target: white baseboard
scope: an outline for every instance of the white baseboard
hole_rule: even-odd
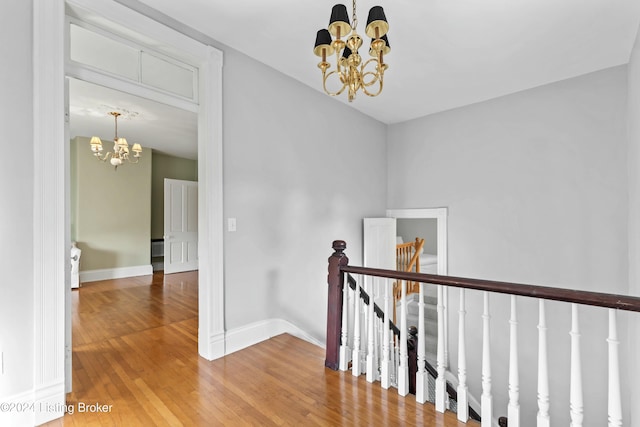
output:
[[[204,358],[208,360],[213,360],[221,358],[225,356],[225,332],[223,331],[207,338],[206,336],[199,334],[198,339],[198,347],[199,355]]]
[[[66,402],[65,384],[64,379],[62,381],[39,387],[39,388],[35,390],[35,402],[36,406],[35,415],[35,425],[40,425],[61,417],[63,416],[67,409]]]
[[[152,265],[142,265],[140,266],[123,267],[117,268],[80,271],[79,275],[81,283],[92,282],[96,281],[114,279],[150,275],[154,274]]]
[[[324,348],[324,345],[312,337],[300,328],[285,320],[281,319],[270,319],[257,322],[234,329],[226,332],[225,347],[225,355],[238,351],[283,333],[287,333],[311,343]]]
[[[0,398],[0,404],[4,405],[3,410],[0,410],[0,426],[30,426],[35,425],[35,400],[33,391],[29,391],[11,396]],[[29,407],[32,403],[34,404],[33,408]]]

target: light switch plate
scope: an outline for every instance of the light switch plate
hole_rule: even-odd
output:
[[[228,218],[228,231],[231,232],[235,232],[237,228],[236,225],[236,218]]]

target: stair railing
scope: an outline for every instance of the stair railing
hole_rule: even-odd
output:
[[[415,241],[396,245],[396,270],[400,271],[409,272],[414,271],[418,273],[420,272],[419,256],[423,249],[425,243],[425,239],[416,237]],[[400,300],[402,291],[401,290],[401,282],[394,282],[393,287],[393,318],[396,322],[396,308],[397,304]],[[418,292],[419,283],[415,282],[406,282],[407,287],[406,292],[409,294]]]
[[[494,421],[491,384],[490,318],[489,309],[490,293],[510,294],[509,345],[509,374],[507,415],[509,427],[520,427],[520,417],[518,353],[518,320],[517,297],[529,297],[538,299],[538,360],[537,427],[550,426],[549,403],[549,384],[547,360],[546,313],[545,300],[568,302],[571,308],[570,341],[571,345],[570,396],[569,413],[572,427],[581,427],[584,417],[578,304],[608,308],[608,407],[609,427],[622,426],[622,405],[620,385],[619,350],[616,310],[640,312],[640,298],[622,295],[465,278],[351,266],[345,253],[346,243],[342,240],[333,241],[334,254],[329,258],[327,338],[325,366],[336,371],[347,352],[339,350],[348,346],[348,320],[343,311],[343,298],[347,300],[348,287],[344,286],[346,274],[385,278],[403,282],[401,303],[400,350],[391,351],[382,337],[382,364],[367,366],[378,370],[367,375],[369,382],[380,380],[383,387],[388,388],[392,371],[396,372],[396,385],[400,395],[407,395],[408,378],[404,378],[407,361],[406,300],[406,282],[419,282],[421,290],[427,284],[438,285],[437,378],[435,382],[435,409],[443,413],[448,407],[447,383],[445,379],[445,339],[442,324],[445,315],[442,294],[445,287],[459,288],[460,294],[458,333],[458,367],[457,412],[459,421],[467,422],[469,415],[467,401],[465,335],[465,289],[483,291],[482,337],[482,391],[480,412],[483,427],[491,426]],[[424,384],[426,365],[425,353],[420,342],[425,343],[422,322],[418,326],[418,366],[416,376],[416,399],[421,403],[426,402]],[[368,326],[364,335],[369,343],[375,343],[388,327],[375,329],[370,314],[365,322]],[[384,306],[381,325],[389,324],[389,286],[385,286]],[[359,297],[355,298],[354,327],[360,315]],[[375,345],[368,345],[364,352],[377,351]],[[361,354],[354,351],[352,356],[362,358]],[[386,360],[391,360],[392,366],[385,366]],[[364,358],[377,356],[366,354]],[[358,349],[365,347],[358,343]],[[343,368],[348,363],[343,360]],[[360,370],[352,375],[360,375]]]

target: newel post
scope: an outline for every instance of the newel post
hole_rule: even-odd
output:
[[[325,366],[333,370],[338,370],[339,366],[339,354],[341,335],[343,301],[342,297],[343,293],[344,277],[340,270],[342,266],[348,265],[348,257],[343,253],[346,248],[346,243],[341,240],[334,240],[333,245],[334,253],[328,258],[328,299],[327,318],[326,351]]]

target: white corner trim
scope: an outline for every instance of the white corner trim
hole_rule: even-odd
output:
[[[140,276],[151,275],[153,274],[153,265],[142,265],[140,266],[122,267],[118,268],[81,271],[79,275],[81,283],[123,278]]]
[[[283,319],[270,319],[253,323],[237,328],[230,330],[226,332],[226,346],[225,356],[271,338],[280,334],[287,333],[303,340],[324,348],[324,345],[312,337],[307,333],[293,324]]]

